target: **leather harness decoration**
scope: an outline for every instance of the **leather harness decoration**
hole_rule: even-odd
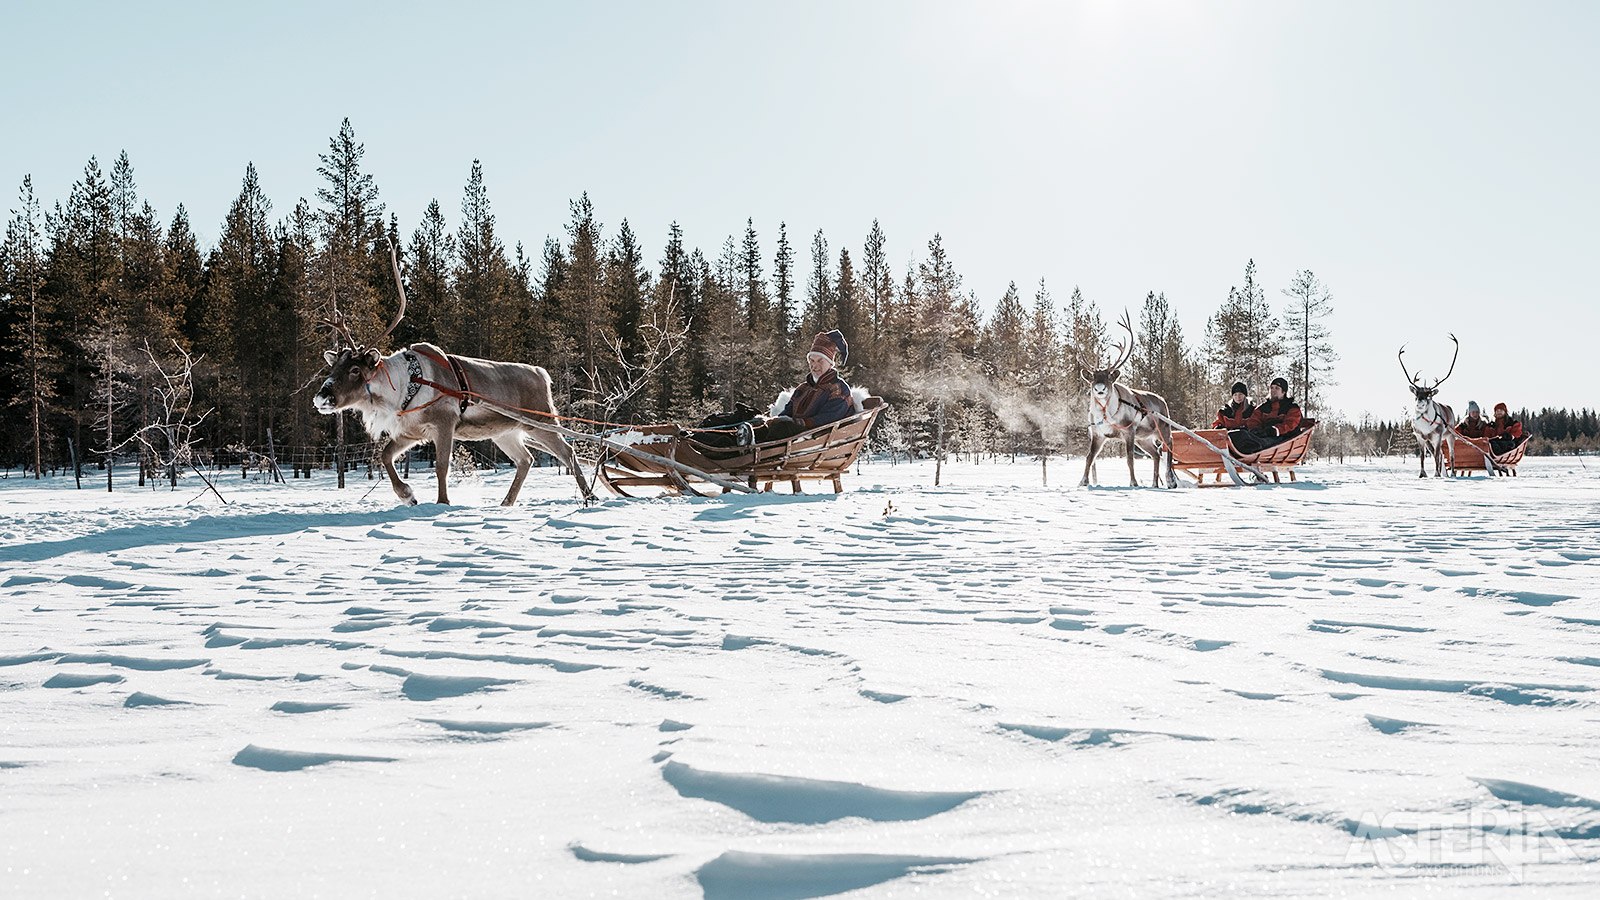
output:
[[[400,410],[401,415],[422,410],[447,397],[457,398],[460,402],[460,412],[463,416],[472,402],[471,383],[457,356],[447,354],[443,360],[431,352],[413,348],[402,352],[408,363],[409,382],[406,395]],[[423,377],[421,364],[416,355],[425,356],[442,367],[447,367],[455,377],[458,386],[453,389]],[[439,396],[416,408],[408,408],[422,385],[438,391]]]

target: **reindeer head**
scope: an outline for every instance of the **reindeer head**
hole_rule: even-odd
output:
[[[313,398],[313,406],[320,413],[329,414],[352,407],[365,397],[367,388],[383,358],[383,354],[375,347],[357,347],[353,343],[349,346],[325,352],[323,357],[332,370]]]
[[[1445,376],[1434,381],[1429,385],[1422,382],[1420,370],[1415,377],[1405,369],[1403,358],[1405,350],[1403,345],[1399,352],[1399,361],[1403,372],[1409,380],[1409,390],[1414,394],[1417,415],[1424,415],[1438,392],[1439,386],[1450,376],[1459,353],[1459,340],[1451,333],[1450,338],[1455,345],[1455,350],[1450,367]]]
[[[1089,383],[1092,396],[1098,401],[1103,402],[1109,395],[1120,374],[1120,370],[1131,355],[1134,343],[1134,334],[1128,313],[1125,311],[1123,318],[1117,325],[1127,331],[1128,339],[1126,345],[1119,343],[1113,345],[1118,352],[1117,360],[1106,367],[1092,367],[1079,355],[1077,361],[1082,378]]]
[[[331,371],[313,398],[313,407],[322,413],[329,414],[352,407],[368,395],[367,387],[376,374],[384,356],[378,345],[391,334],[403,318],[406,307],[406,297],[401,279],[396,252],[392,242],[384,235],[388,244],[400,302],[396,315],[387,328],[371,345],[362,345],[354,339],[342,314],[335,308],[331,317],[322,319],[320,323],[330,328],[340,346],[323,354]]]

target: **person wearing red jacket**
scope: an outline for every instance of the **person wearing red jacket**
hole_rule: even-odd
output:
[[[1506,404],[1502,402],[1494,406],[1494,417],[1485,427],[1485,434],[1490,440],[1491,450],[1497,455],[1507,452],[1519,444],[1523,439],[1523,428],[1520,422],[1510,417]]]
[[[1247,427],[1248,421],[1256,412],[1256,407],[1248,402],[1248,387],[1242,381],[1234,383],[1231,390],[1231,403],[1219,409],[1211,428],[1216,429],[1238,430]]]
[[[1249,423],[1250,430],[1263,440],[1264,446],[1272,446],[1299,430],[1302,417],[1300,408],[1293,398],[1288,396],[1288,382],[1280,377],[1272,380],[1269,389],[1270,397],[1257,408]]]

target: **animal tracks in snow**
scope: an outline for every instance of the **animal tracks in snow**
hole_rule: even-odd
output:
[[[1493,528],[1447,504],[1417,503],[1417,485],[1377,467],[1308,471],[1323,490],[1182,491],[1038,489],[1035,467],[950,466],[955,485],[931,490],[920,467],[868,465],[846,493],[602,502],[584,510],[536,471],[519,506],[394,507],[325,485],[252,490],[230,507],[186,510],[157,495],[49,494],[27,502],[55,508],[41,541],[0,543],[0,602],[8,605],[0,681],[11,729],[0,732],[0,774],[11,820],[29,825],[17,851],[50,859],[44,825],[62,829],[71,799],[88,791],[151,810],[152,843],[191,840],[163,824],[195,818],[179,796],[225,807],[226,785],[264,786],[280,805],[251,808],[264,822],[315,822],[331,808],[405,808],[416,840],[519,848],[554,896],[603,889],[625,896],[810,897],[895,883],[936,896],[971,896],[1006,872],[1067,871],[1085,894],[1146,894],[1191,881],[1199,894],[1271,871],[1283,893],[1313,893],[1329,877],[1360,894],[1382,873],[1338,864],[1353,838],[1389,840],[1361,819],[1370,809],[1450,822],[1477,803],[1552,809],[1578,860],[1600,861],[1593,754],[1600,669],[1600,555],[1591,549],[1600,488],[1541,476],[1537,462],[1515,481],[1427,484],[1432,499],[1493,498]],[[148,854],[152,847],[91,821],[73,822],[100,846]],[[373,857],[400,872],[413,860],[384,847]],[[1229,846],[1226,860],[1192,848]]]

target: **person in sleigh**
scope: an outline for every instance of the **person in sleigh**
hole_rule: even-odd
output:
[[[1297,433],[1301,424],[1302,415],[1298,403],[1288,395],[1288,382],[1282,377],[1272,379],[1269,388],[1269,398],[1256,408],[1253,414],[1248,417],[1244,428],[1229,433],[1231,442],[1240,453],[1250,454],[1278,444]]]
[[[1511,450],[1521,443],[1524,438],[1522,423],[1511,417],[1504,402],[1494,405],[1494,417],[1485,427],[1485,434],[1489,439],[1492,452],[1497,456]]]
[[[744,447],[785,438],[844,419],[852,413],[851,388],[838,374],[836,365],[847,361],[848,345],[840,330],[817,334],[806,357],[809,374],[792,391],[787,402],[776,416],[756,416],[737,422],[717,422],[717,427],[691,431],[692,438],[700,443],[717,447]]]
[[[1471,438],[1484,438],[1489,424],[1483,419],[1479,405],[1474,401],[1469,401],[1466,410],[1466,415],[1456,427],[1456,431],[1463,436]]]

